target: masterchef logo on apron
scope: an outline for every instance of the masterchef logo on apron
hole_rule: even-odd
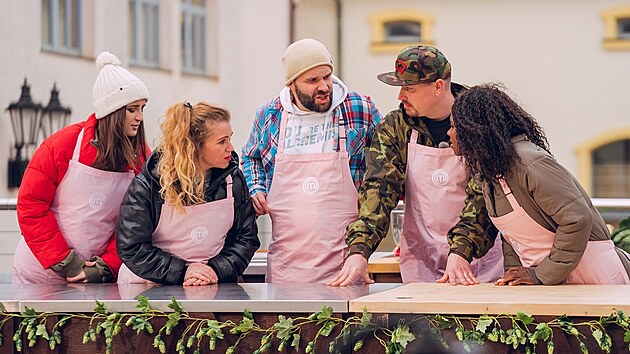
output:
[[[441,187],[447,185],[449,181],[449,176],[447,172],[441,169],[438,169],[433,173],[431,178],[433,183],[434,184],[439,187]]]
[[[90,207],[96,210],[102,208],[105,204],[107,200],[106,196],[102,193],[98,192],[97,193],[93,193],[89,198],[89,203]]]
[[[309,177],[304,180],[303,185],[303,189],[304,193],[308,195],[312,195],[316,193],[319,189],[319,183],[317,179],[313,177]]]
[[[208,230],[206,227],[202,226],[197,226],[192,229],[191,234],[191,239],[196,243],[200,243],[208,237]]]

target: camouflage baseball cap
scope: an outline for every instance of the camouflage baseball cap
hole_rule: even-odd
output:
[[[381,74],[377,76],[379,80],[389,85],[396,86],[404,86],[422,83],[434,82],[439,79],[447,79],[451,77],[451,65],[441,51],[434,47],[430,46],[411,46],[403,49],[398,56],[395,63],[395,71]]]

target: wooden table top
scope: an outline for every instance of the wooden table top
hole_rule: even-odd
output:
[[[492,284],[481,284],[473,286],[453,286],[449,284],[423,283],[410,283],[397,288],[351,300],[349,306],[350,312],[361,312],[365,306],[369,312],[376,313],[460,314],[513,314],[523,312],[533,315],[541,315],[600,316],[612,314],[613,308],[630,313],[630,285],[569,285],[547,286],[496,286]]]
[[[368,273],[400,273],[399,258],[391,254],[386,256],[375,258],[376,257],[371,257],[368,262]]]

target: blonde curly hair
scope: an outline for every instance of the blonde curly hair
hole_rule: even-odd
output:
[[[183,213],[185,206],[205,203],[204,193],[205,171],[202,167],[200,150],[207,139],[211,134],[213,124],[217,122],[230,122],[230,114],[227,109],[201,101],[193,106],[189,102],[177,103],[170,106],[167,111],[165,119],[160,126],[162,133],[162,140],[157,149],[161,154],[158,164],[158,170],[161,186],[160,193],[163,199],[177,210]]]

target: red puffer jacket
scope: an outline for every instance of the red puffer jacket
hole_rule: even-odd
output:
[[[94,163],[98,150],[89,142],[94,139],[95,128],[97,123],[94,113],[86,121],[67,126],[46,139],[35,152],[24,175],[18,194],[17,213],[18,220],[23,237],[34,255],[45,269],[61,261],[69,254],[70,250],[66,241],[59,229],[56,219],[50,210],[57,188],[67,171],[81,129],[85,127],[81,148],[79,162],[90,166]],[[112,234],[105,252],[101,257],[108,266],[113,275],[117,276],[121,261],[117,254],[114,234]],[[133,168],[136,174],[141,170],[141,164]],[[143,156],[141,160],[145,161],[147,156]]]

